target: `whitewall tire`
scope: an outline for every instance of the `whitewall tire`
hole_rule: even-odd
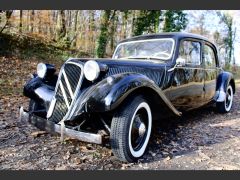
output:
[[[129,162],[133,162],[140,158],[145,152],[150,138],[152,126],[152,114],[151,109],[148,103],[145,99],[140,96],[138,96],[129,101],[125,103],[114,116],[111,125],[111,129],[110,140],[112,148],[114,155],[122,161]]]

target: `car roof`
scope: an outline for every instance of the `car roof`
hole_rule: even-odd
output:
[[[151,34],[137,36],[120,41],[119,43],[127,42],[132,41],[142,40],[149,39],[154,39],[166,37],[167,38],[173,38],[177,39],[188,38],[200,39],[208,42],[214,45],[215,44],[210,41],[205,37],[197,34],[181,32],[163,32],[165,33]]]

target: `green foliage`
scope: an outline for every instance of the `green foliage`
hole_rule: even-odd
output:
[[[106,48],[108,40],[108,36],[109,34],[108,29],[109,21],[111,13],[111,10],[105,10],[102,15],[100,27],[100,34],[98,39],[97,42],[96,54],[98,58],[103,58],[105,54],[106,50]]]
[[[163,29],[164,32],[178,32],[186,28],[187,22],[186,14],[184,13],[182,12],[184,11],[178,10],[167,10],[164,15],[165,17],[165,21]]]
[[[62,48],[69,49],[71,45],[71,43],[68,37],[65,36],[65,37],[58,40],[55,45],[58,47]]]
[[[161,11],[159,10],[140,10],[138,17],[135,19],[134,24],[134,28],[133,35],[141,35],[145,32],[149,33],[158,32],[158,28],[160,20],[159,19],[161,15]]]
[[[236,29],[233,29],[233,17],[228,14],[218,12],[218,14],[222,22],[225,26],[227,33],[227,34],[223,41],[225,45],[225,53],[227,54],[227,58],[225,59],[226,63],[231,63],[232,59],[233,61],[234,44]]]

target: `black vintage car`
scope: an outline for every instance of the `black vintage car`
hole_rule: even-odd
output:
[[[138,159],[144,154],[150,138],[153,121],[158,120],[167,115],[181,116],[183,112],[203,106],[213,102],[220,113],[227,113],[231,110],[235,88],[235,82],[232,74],[224,71],[220,67],[217,47],[207,39],[201,36],[187,33],[163,33],[139,36],[124,40],[119,43],[111,59],[92,59],[72,58],[67,60],[62,66],[57,75],[54,65],[40,63],[37,67],[37,73],[24,85],[24,95],[30,98],[29,110],[20,109],[21,119],[27,119],[38,128],[53,132],[61,133],[61,138],[66,135],[83,141],[100,144],[109,139],[114,155],[123,161],[132,162]]]

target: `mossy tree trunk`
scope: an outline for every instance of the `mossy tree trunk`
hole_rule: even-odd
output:
[[[218,14],[221,19],[222,22],[225,26],[225,28],[227,32],[227,36],[224,38],[225,50],[226,56],[227,54],[225,61],[228,65],[229,64],[233,61],[233,64],[235,64],[233,52],[234,52],[234,44],[236,32],[236,29],[234,29],[233,24],[233,18],[230,14],[222,13],[219,12]]]
[[[115,14],[115,10],[104,10],[104,12],[102,14],[100,25],[100,33],[99,37],[97,41],[96,55],[98,58],[102,58],[104,57],[106,53],[106,49],[109,38],[109,33],[108,28],[110,24],[110,20],[112,20],[114,18]],[[112,15],[114,16],[111,16]]]
[[[160,21],[161,11],[159,10],[140,10],[138,13],[137,18],[134,19],[134,25],[133,35],[137,36],[138,35],[142,35],[144,33],[154,33],[158,32],[158,29]]]

